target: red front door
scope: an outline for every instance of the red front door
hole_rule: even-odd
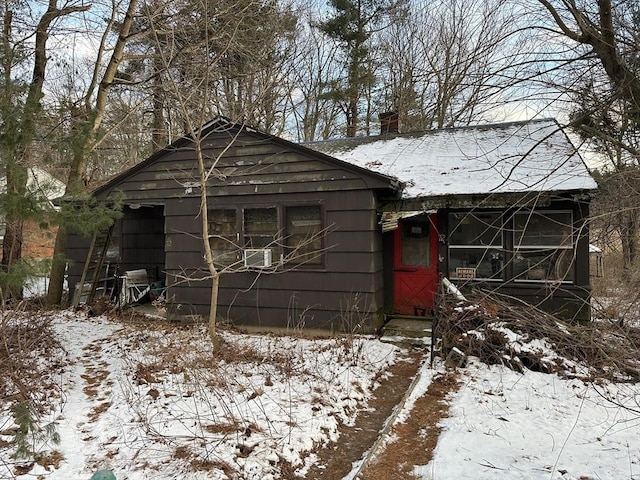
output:
[[[415,316],[427,316],[434,303],[438,281],[438,270],[437,215],[421,214],[420,215],[399,220],[399,225],[395,232],[394,271],[394,310],[396,314]]]

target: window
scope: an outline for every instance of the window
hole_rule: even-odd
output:
[[[322,212],[320,206],[316,205],[310,206],[291,206],[285,208],[285,244],[287,248],[287,259],[289,263],[296,264],[307,264],[318,265],[322,263]]]
[[[529,280],[538,281],[543,280],[566,281],[573,281],[574,277],[573,267],[574,261],[574,243],[572,231],[572,212],[539,212],[519,212],[514,215],[514,277],[519,280]]]
[[[449,274],[452,279],[470,279],[474,278],[487,279],[504,279],[504,254],[502,232],[502,218],[499,212],[462,212],[449,214]]]
[[[244,230],[244,244],[245,248],[264,248],[269,247],[274,248],[274,242],[276,239],[278,231],[278,220],[277,209],[273,207],[271,208],[244,208],[244,220],[243,224]]]
[[[223,266],[228,266],[233,264],[239,260],[239,249],[237,243],[237,234],[236,213],[236,209],[213,209],[208,212],[209,241],[216,265]]]
[[[270,249],[272,261],[279,264],[282,253],[285,257],[284,261],[291,264],[305,264],[318,265],[322,264],[323,233],[322,208],[318,205],[304,205],[306,206],[262,207],[245,207],[222,209],[210,209],[208,213],[209,240],[216,265],[222,267],[236,266],[241,267],[244,249]]]
[[[418,217],[414,218],[407,218],[402,221],[402,264],[406,266],[429,266],[431,263],[430,253],[431,243],[429,239],[430,226],[428,217]]]

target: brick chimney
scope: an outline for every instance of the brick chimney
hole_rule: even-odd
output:
[[[387,112],[379,114],[379,118],[381,130],[380,134],[383,135],[399,133],[399,117],[398,112]]]

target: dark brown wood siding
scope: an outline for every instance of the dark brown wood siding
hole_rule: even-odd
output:
[[[390,192],[390,183],[387,179],[341,163],[252,131],[244,131],[235,138],[223,133],[209,135],[203,145],[204,154],[212,173],[208,184],[209,208],[238,208],[255,206],[320,205],[325,228],[323,263],[320,267],[283,265],[269,271],[236,272],[222,275],[218,317],[240,325],[371,330],[381,319],[383,300],[382,240],[377,215],[377,192]],[[194,149],[187,144],[151,159],[112,182],[95,195],[104,200],[117,191],[125,195],[125,215],[119,223],[122,270],[141,268],[161,270],[167,281],[168,313],[174,319],[192,315],[207,315],[209,311],[210,283],[204,257],[197,168]],[[83,258],[81,246],[87,243],[75,238],[72,243],[79,245],[69,251],[79,260]],[[137,217],[141,212],[152,212],[149,218]]]
[[[210,202],[217,208],[239,208],[255,206],[314,204],[321,205],[326,228],[324,261],[322,266],[301,266],[283,265],[274,270],[229,273],[222,276],[218,314],[220,318],[241,325],[318,328],[340,330],[356,329],[369,331],[378,326],[384,301],[383,292],[382,238],[378,222],[374,192],[367,190],[346,192],[309,192],[304,195],[294,194],[281,194],[214,197]],[[170,314],[175,318],[185,315],[208,314],[210,289],[210,280],[198,280],[208,276],[203,256],[200,219],[197,215],[199,203],[195,198],[169,201],[166,206],[166,266],[169,282]],[[188,278],[184,278],[185,271],[190,271]]]
[[[260,135],[245,132],[231,142],[228,136],[211,135],[204,141],[203,152],[212,173],[208,186],[212,196],[219,197],[241,195],[288,194],[305,194],[311,191],[339,191],[366,190],[389,187],[389,182],[372,175],[368,176],[359,171],[337,163],[319,159],[314,152],[300,151],[286,144],[277,143]],[[98,198],[107,198],[111,192],[122,191],[128,202],[151,203],[164,203],[167,198],[198,198],[200,190],[197,186],[199,177],[193,147],[186,146],[168,152],[110,187],[98,194]]]
[[[80,281],[85,263],[89,247],[92,238],[73,233],[68,234],[67,249],[67,257],[68,261],[67,266],[67,276],[70,299],[72,299],[75,292],[76,284]]]

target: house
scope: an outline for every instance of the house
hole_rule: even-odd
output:
[[[54,209],[55,207],[53,203],[54,199],[61,197],[64,193],[65,189],[64,183],[60,181],[44,170],[36,166],[27,167],[27,189],[29,194],[40,201],[42,205]],[[0,242],[4,241],[4,237],[6,230],[6,226],[5,217],[0,214]],[[6,175],[0,178],[0,194],[6,193]],[[33,224],[28,227],[34,228]]]
[[[407,135],[391,133],[380,136],[299,145],[220,118],[203,127],[203,152],[211,174],[207,184],[209,241],[221,272],[218,315],[240,326],[370,330],[380,325],[385,314],[427,316],[433,306],[439,278],[446,275],[463,288],[482,288],[517,297],[571,317],[588,317],[589,282],[587,217],[590,191],[596,187],[580,157],[555,121],[548,120],[462,128]],[[93,192],[102,201],[124,194],[123,217],[117,221],[111,249],[118,252],[119,272],[144,269],[152,280],[166,283],[167,312],[170,320],[208,313],[211,283],[204,257],[200,185],[192,140],[183,137]],[[89,240],[73,234],[69,240],[69,284],[78,282]]]
[[[405,185],[400,199],[383,202],[379,207],[383,214],[384,241],[387,258],[385,286],[387,305],[393,304],[394,313],[419,316],[433,307],[435,288],[440,276],[448,277],[462,290],[476,289],[523,301],[569,318],[588,319],[590,315],[589,247],[587,218],[591,194],[597,186],[582,159],[561,127],[552,118],[533,121],[455,128],[404,135],[397,134],[316,143],[312,147],[332,156],[376,172],[395,176]]]

